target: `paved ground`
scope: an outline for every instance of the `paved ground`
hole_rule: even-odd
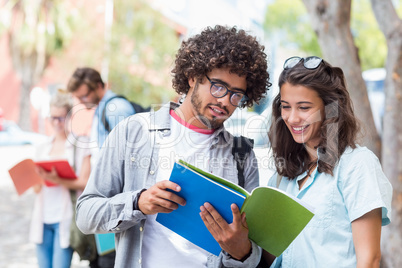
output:
[[[32,190],[25,192],[22,196],[18,196],[14,188],[12,181],[7,172],[13,165],[26,158],[31,158],[34,154],[34,149],[30,146],[6,146],[0,148],[0,268],[31,268],[38,267],[35,252],[35,246],[28,241],[28,237],[31,213],[33,206],[34,194]],[[78,255],[74,254],[72,268],[81,268],[88,267],[87,262],[79,260]]]

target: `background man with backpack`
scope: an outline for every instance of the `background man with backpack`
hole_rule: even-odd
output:
[[[245,215],[240,213],[239,208],[232,205],[233,223],[227,223],[209,203],[201,207],[200,215],[208,229],[223,249],[219,256],[212,255],[164,227],[155,220],[157,213],[168,213],[180,206],[185,206],[185,200],[176,194],[182,188],[169,180],[175,159],[179,158],[197,167],[239,184],[237,163],[233,153],[233,136],[224,129],[223,122],[239,107],[249,107],[263,97],[270,84],[264,47],[259,44],[254,37],[241,30],[220,26],[206,28],[203,32],[183,42],[176,56],[172,85],[177,93],[186,95],[182,104],[170,103],[146,113],[139,113],[124,120],[113,129],[100,153],[98,162],[90,177],[86,188],[77,203],[77,225],[84,233],[113,232],[116,236],[116,260],[115,267],[256,267],[260,259],[261,249],[249,239]],[[251,192],[259,183],[258,167],[254,152],[250,151],[243,162],[244,188]]]
[[[149,108],[145,109],[141,105],[131,102],[121,95],[116,95],[113,91],[106,89],[103,81],[99,72],[92,68],[85,67],[83,68],[77,68],[74,72],[68,83],[67,88],[87,109],[91,109],[96,108],[91,127],[91,142],[96,141],[99,149],[102,146],[107,136],[110,132],[120,121],[129,116],[139,112],[149,111]]]
[[[123,119],[137,112],[129,101],[123,97],[117,95],[110,90],[106,89],[100,74],[97,70],[87,67],[82,68],[77,68],[74,72],[67,85],[68,91],[80,101],[88,109],[96,108],[91,127],[90,142],[96,142],[98,146],[91,149],[91,166],[94,167],[97,159],[98,153],[110,131]],[[112,252],[98,257],[98,259],[90,263],[92,268],[109,268],[114,267],[115,252]]]

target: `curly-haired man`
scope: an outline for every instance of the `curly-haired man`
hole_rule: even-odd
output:
[[[245,216],[240,214],[238,207],[232,205],[233,222],[228,224],[208,202],[200,207],[200,217],[222,249],[218,257],[209,253],[174,233],[157,222],[155,217],[159,213],[167,213],[187,204],[185,200],[174,193],[182,190],[179,185],[169,180],[174,162],[178,157],[200,168],[237,183],[238,179],[236,163],[232,153],[233,136],[224,129],[223,122],[239,107],[252,106],[253,102],[259,102],[270,85],[266,57],[263,46],[258,43],[254,37],[239,29],[220,26],[209,28],[183,42],[177,54],[173,74],[173,87],[177,93],[185,95],[181,105],[173,103],[163,106],[155,112],[137,114],[120,123],[110,134],[101,152],[97,166],[93,171],[84,192],[78,200],[77,213],[77,224],[84,233],[105,232],[114,232],[116,236],[116,260],[115,267],[256,267],[259,261],[262,250],[249,239]],[[244,188],[251,190],[258,185],[258,170],[254,153],[252,151],[244,163]]]

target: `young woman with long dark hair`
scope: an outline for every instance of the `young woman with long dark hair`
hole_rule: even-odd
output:
[[[320,58],[314,56],[305,58],[293,57],[286,60],[279,81],[280,92],[274,99],[272,108],[273,118],[269,134],[277,172],[270,180],[268,184],[279,188],[311,205],[314,209],[315,215],[303,231],[274,263],[272,267],[379,267],[381,255],[380,245],[381,227],[390,223],[392,188],[382,169],[378,159],[369,149],[358,145],[357,138],[360,127],[354,113],[352,102],[347,89],[343,72],[340,68],[334,67]],[[269,264],[275,258],[265,251],[263,255]]]

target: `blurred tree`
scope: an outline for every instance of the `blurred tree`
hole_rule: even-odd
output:
[[[56,0],[4,0],[0,12],[0,34],[5,33],[7,36],[14,69],[21,80],[20,97],[20,108],[19,123],[20,127],[26,130],[31,130],[30,103],[29,94],[31,89],[40,79],[49,61],[50,56],[64,48],[71,35],[73,17],[67,12],[65,5],[66,1]]]
[[[387,53],[387,47],[385,39],[378,25],[369,1],[367,0],[353,0],[352,3],[351,26],[353,37],[358,50],[359,57],[361,61],[362,70],[365,70],[373,68],[384,67]]]
[[[401,18],[402,14],[402,1],[399,2],[399,17],[390,0],[371,0],[372,7],[374,11],[375,16],[387,42],[388,52],[386,62],[386,68],[387,74],[385,80],[385,92],[386,92],[382,142],[382,164],[385,173],[393,185],[393,198],[392,203],[393,207],[392,216],[393,221],[389,227],[383,229],[383,250],[382,267],[402,267],[402,256],[399,251],[402,245],[402,151],[402,122],[400,117],[402,113],[402,22]]]
[[[174,56],[179,46],[180,38],[173,25],[159,13],[153,9],[143,0],[132,1],[128,0],[115,1],[115,16],[112,29],[112,39],[110,56],[109,75],[108,79],[110,85],[114,91],[123,94],[130,99],[146,106],[150,104],[165,102],[172,99],[176,94],[171,87],[171,81],[170,70],[173,66]]]
[[[307,11],[301,0],[275,0],[269,5],[268,5],[264,23],[264,28],[267,32],[269,36],[276,35],[274,36],[279,36],[281,46],[289,47],[290,46],[297,46],[302,51],[309,55],[321,56],[321,52],[316,35],[313,30],[310,23]]]

